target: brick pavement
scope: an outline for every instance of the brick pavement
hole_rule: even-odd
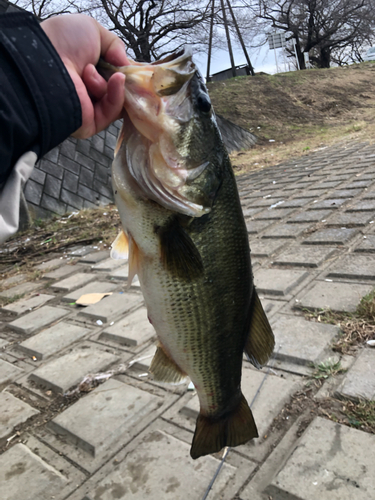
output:
[[[37,500],[201,499],[219,463],[218,456],[205,457],[196,461],[190,460],[189,451],[198,405],[196,394],[185,385],[175,387],[155,383],[146,375],[157,340],[147,318],[139,286],[126,290],[127,268],[125,261],[110,261],[108,253],[78,248],[36,267],[43,274],[38,281],[29,283],[22,278],[3,280],[1,297],[19,299],[1,309],[0,344],[0,488],[2,500]],[[304,388],[311,364],[333,356],[330,346],[339,333],[340,327],[305,321],[300,308],[354,311],[362,296],[372,290],[375,280],[375,146],[353,143],[320,150],[304,157],[238,178],[238,183],[250,240],[256,286],[275,332],[276,352],[271,371],[256,371],[244,360],[243,391],[253,408],[260,433],[259,439],[230,451],[225,464],[208,498],[252,500],[279,499],[294,500],[369,499],[375,490],[373,471],[375,436],[316,416],[311,422],[307,413],[287,420],[285,408],[294,393]],[[329,395],[375,400],[375,350],[363,347],[356,356],[343,359],[349,371],[322,386]],[[129,368],[89,392],[69,397],[61,395],[76,387],[86,374],[106,371],[123,363]],[[74,304],[81,293],[112,292],[96,306],[81,308]]]

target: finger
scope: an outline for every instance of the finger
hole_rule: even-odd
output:
[[[107,91],[107,83],[101,75],[97,71],[94,65],[88,64],[84,69],[82,79],[86,87],[89,94],[95,99],[99,100],[103,98]]]
[[[105,60],[111,64],[118,66],[123,66],[131,64],[126,53],[126,49],[124,44],[114,33],[109,31],[99,24],[98,25],[100,33],[101,43],[101,55]]]
[[[101,100],[94,105],[94,118],[96,126],[96,133],[97,133],[106,128],[114,121],[120,117],[123,109],[125,94],[125,76],[121,73],[116,73],[109,79],[108,84],[107,92]]]

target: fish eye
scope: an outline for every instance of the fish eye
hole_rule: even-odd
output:
[[[211,110],[211,103],[209,97],[204,93],[202,93],[198,96],[197,101],[197,105],[200,111],[207,113]]]

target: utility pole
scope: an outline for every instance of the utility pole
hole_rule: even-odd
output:
[[[210,25],[209,45],[208,54],[207,68],[206,81],[209,82],[210,80],[210,65],[212,48],[213,28],[214,14],[215,0],[212,0],[211,22]]]
[[[246,48],[243,39],[237,22],[231,5],[229,0],[227,0],[227,2],[232,18],[235,27],[237,32],[237,35],[244,53],[246,60],[252,76],[254,76],[254,70],[252,65]]]
[[[224,4],[224,0],[221,0],[221,5],[223,16],[224,24],[226,35],[228,47],[231,63],[232,69],[232,73],[233,77],[236,77],[236,71],[233,54],[232,49],[227,21],[225,8]]]
[[[224,0],[220,0],[222,13],[228,48],[231,64],[233,78],[236,76],[236,70],[228,25],[226,13],[226,8]],[[247,62],[248,67],[252,76],[254,76],[254,69],[252,65],[245,45],[236,19],[234,13],[233,9],[231,5],[230,0],[226,0],[237,34],[239,40]],[[215,9],[215,0],[211,0],[212,2],[211,16],[210,31],[209,39],[208,56],[207,66],[206,81],[210,81],[210,67],[212,52],[212,47],[213,29]]]

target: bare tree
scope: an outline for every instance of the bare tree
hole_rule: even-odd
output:
[[[296,40],[296,50],[300,68],[305,70],[304,52],[310,52],[310,60],[316,67],[329,68],[332,61],[343,64],[345,60],[350,62],[359,52],[361,46],[372,44],[374,39],[375,15],[374,0],[243,0],[253,15],[258,21],[254,32],[259,34],[263,31],[269,33],[273,30],[284,31],[289,42],[287,49],[289,53],[293,54],[292,38]]]
[[[69,13],[85,12],[89,11],[89,2],[86,0],[76,2],[72,0],[13,0],[13,4],[18,6],[32,13],[41,20],[47,19],[53,16]]]
[[[209,19],[211,14],[208,0],[203,1],[195,0],[98,0],[97,7],[97,12],[105,13],[107,19],[100,18],[109,28],[115,30],[134,54],[137,60],[147,62],[160,57],[186,44],[198,45],[207,43],[209,26]]]
[[[125,43],[130,53],[136,60],[148,62],[180,48],[182,45],[191,44],[197,51],[207,47],[209,35],[209,20],[211,15],[210,0],[52,0],[14,0],[15,4],[33,13],[42,20],[52,16],[72,12],[84,12],[95,18],[109,29],[115,31]]]

